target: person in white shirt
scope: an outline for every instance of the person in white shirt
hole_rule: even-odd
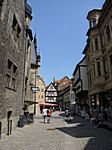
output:
[[[43,108],[43,115],[44,123],[46,123],[47,111],[49,109]]]

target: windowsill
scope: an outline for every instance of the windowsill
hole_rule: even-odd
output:
[[[6,87],[6,88],[15,92],[17,91],[14,89],[12,89],[8,87]]]

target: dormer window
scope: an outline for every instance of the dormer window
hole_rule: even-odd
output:
[[[96,18],[92,18],[90,22],[90,27],[95,27],[96,25]]]
[[[97,19],[93,18],[93,27],[96,26],[96,20]]]

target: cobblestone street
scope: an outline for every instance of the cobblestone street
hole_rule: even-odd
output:
[[[35,123],[30,125],[26,125],[25,127],[21,128],[17,128],[9,137],[5,135],[3,135],[1,140],[0,141],[0,150],[112,150],[112,131],[109,131],[105,129],[100,128],[96,128],[83,120],[82,118],[76,116],[74,120],[70,123],[68,123],[64,120],[62,116],[59,115],[59,112],[55,112],[54,114],[53,112],[53,117],[50,124],[44,124],[41,115],[39,118],[39,116],[35,119]]]

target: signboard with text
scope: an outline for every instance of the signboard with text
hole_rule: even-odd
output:
[[[32,87],[32,90],[35,94],[35,92],[39,91],[39,87]]]

